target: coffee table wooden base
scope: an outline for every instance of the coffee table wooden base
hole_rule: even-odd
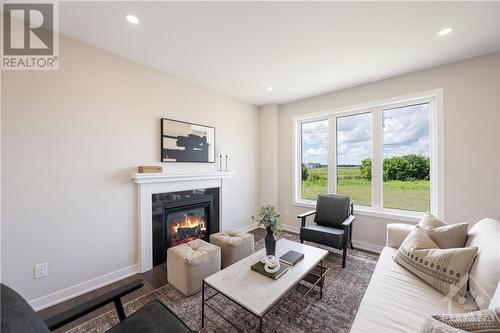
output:
[[[263,333],[263,318],[274,306],[272,307],[260,316],[254,314],[229,296],[212,288],[216,291],[216,293],[205,299],[205,288],[212,287],[203,280],[202,287],[202,320],[201,327],[204,328],[205,324],[205,305],[209,308],[239,331],[244,332],[239,326],[216,309],[213,305],[207,302],[217,295],[222,295],[250,313],[259,319],[259,332]],[[329,269],[324,267],[322,259],[319,264],[320,274],[318,275],[310,272],[305,280],[312,284],[305,294],[295,304],[280,321],[274,327],[270,332],[275,332],[292,313],[302,301],[315,287],[319,286],[320,290],[320,299],[322,298],[323,294],[324,279]],[[293,288],[289,291],[281,296],[280,300],[288,294]],[[295,287],[301,282],[299,281],[294,287]],[[309,281],[311,277],[313,281]]]

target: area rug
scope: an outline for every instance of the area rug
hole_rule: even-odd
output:
[[[283,324],[277,332],[309,333],[318,332],[349,332],[351,326],[378,259],[377,255],[356,250],[348,252],[346,268],[341,268],[341,252],[330,248],[319,246],[326,249],[330,252],[324,263],[330,270],[326,278],[323,293],[323,298],[319,299],[319,290],[310,292],[303,300],[301,304]],[[210,309],[206,308],[205,328],[201,330],[201,292],[189,297],[185,297],[174,288],[168,284],[123,305],[125,312],[129,315],[153,299],[157,299],[170,308],[192,329],[201,333],[238,332],[234,328]],[[263,318],[264,332],[271,330],[307,291],[309,284],[302,281]],[[238,323],[245,332],[253,332],[258,331],[258,319],[222,296],[217,294],[211,301],[234,322]],[[103,333],[117,323],[118,319],[115,311],[109,311],[68,331],[72,333]],[[298,241],[298,236],[290,233],[281,233],[279,237]],[[264,248],[264,240],[255,243],[256,250]],[[312,243],[306,243],[314,246],[318,246]],[[206,295],[211,295],[209,290]]]

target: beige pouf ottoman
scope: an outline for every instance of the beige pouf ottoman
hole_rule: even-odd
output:
[[[248,233],[232,231],[227,231],[210,235],[210,243],[215,245],[221,248],[222,262],[222,269],[254,253],[254,236]]]
[[[188,243],[169,248],[167,251],[167,278],[169,283],[186,296],[193,295],[202,289],[202,280],[211,275],[219,271],[221,266],[221,251],[219,247],[208,243],[200,239],[196,239]]]

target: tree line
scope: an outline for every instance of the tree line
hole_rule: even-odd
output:
[[[403,181],[429,180],[430,170],[430,158],[424,156],[413,154],[412,155],[396,156],[384,159],[383,164],[383,177],[384,181],[398,180]],[[372,163],[371,159],[366,159],[362,161],[361,166],[359,166],[361,177],[368,180],[371,180],[372,172]]]
[[[384,181],[400,180],[401,181],[429,180],[430,170],[430,158],[424,156],[413,154],[392,157],[383,159],[383,177]],[[372,176],[372,159],[363,159],[359,168],[361,178],[371,180]],[[302,181],[308,180],[312,182],[316,182],[320,180],[321,176],[314,174],[310,174],[307,166],[302,162]]]

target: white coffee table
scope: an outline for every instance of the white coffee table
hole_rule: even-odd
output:
[[[262,321],[267,312],[295,286],[301,281],[305,279],[312,284],[310,288],[278,324],[270,332],[276,331],[280,325],[284,322],[297,306],[309,293],[315,286],[319,285],[321,299],[324,278],[329,269],[323,266],[323,259],[327,256],[328,251],[281,238],[277,243],[276,258],[291,250],[295,250],[304,253],[304,258],[294,266],[289,266],[289,270],[276,281],[251,270],[251,266],[265,256],[265,249],[260,250],[214,274],[203,280],[202,293],[202,327],[204,327],[205,305],[213,310],[237,329],[242,331],[236,324],[227,318],[211,304],[207,302],[216,295],[221,294],[259,318],[259,328],[262,333]],[[205,287],[213,288],[217,293],[205,299]],[[318,265],[320,270],[319,275],[311,273]]]

